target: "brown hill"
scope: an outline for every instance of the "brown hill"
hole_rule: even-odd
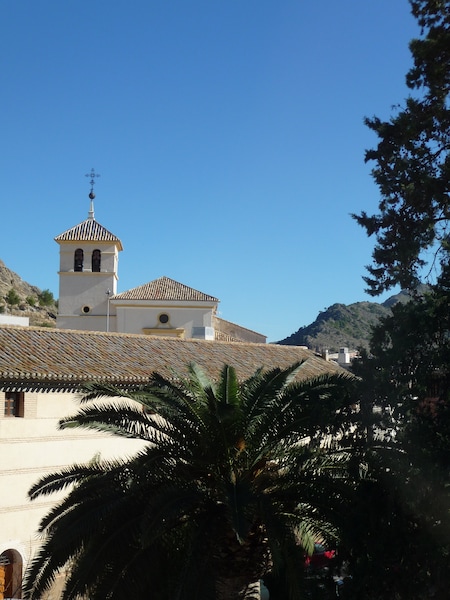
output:
[[[332,305],[319,314],[316,320],[308,326],[301,327],[294,334],[276,343],[284,345],[303,345],[318,352],[329,351],[336,352],[343,347],[348,347],[351,351],[362,347],[368,350],[373,327],[377,325],[382,318],[391,314],[391,307],[398,302],[406,302],[410,300],[410,296],[404,292],[400,292],[382,303],[364,301],[346,305],[337,303]],[[422,291],[426,288],[422,286],[418,291]]]
[[[20,276],[8,268],[0,258],[0,313],[29,317],[31,325],[55,327],[57,308],[53,296],[48,290],[43,290],[22,280]]]

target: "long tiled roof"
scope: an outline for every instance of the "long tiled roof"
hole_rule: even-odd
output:
[[[146,284],[140,286],[116,295],[110,299],[131,300],[173,301],[193,301],[220,302],[217,298],[203,293],[167,277],[163,276]]]
[[[114,242],[118,244],[119,250],[123,249],[120,239],[101,225],[93,218],[89,218],[81,223],[69,229],[54,238],[56,242],[64,241],[89,241],[110,242]]]
[[[150,374],[156,371],[168,376],[185,375],[187,365],[193,362],[198,364],[213,377],[217,376],[224,364],[234,366],[240,379],[248,377],[258,368],[286,367],[298,361],[306,360],[302,373],[307,377],[341,369],[334,363],[325,361],[310,351],[300,347],[268,344],[235,343],[167,338],[128,334],[78,331],[28,327],[2,326],[0,330],[0,390],[60,389],[73,390],[90,381],[107,382],[121,386],[135,385],[146,382]]]

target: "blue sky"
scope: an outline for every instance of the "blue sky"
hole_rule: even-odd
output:
[[[28,282],[58,294],[58,247],[52,238],[88,217],[89,179],[84,176],[93,168],[101,175],[96,181],[95,219],[123,240],[119,266],[119,292],[164,275],[219,298],[222,317],[268,335],[268,341],[278,341],[315,319],[319,311],[336,302],[348,303],[371,299],[364,293],[364,266],[370,262],[373,243],[349,216],[351,212],[376,211],[379,193],[370,176],[370,165],[364,165],[364,151],[377,141],[362,121],[365,116],[389,117],[393,106],[406,98],[405,75],[411,64],[408,41],[420,33],[405,0],[120,0],[0,0],[1,97],[0,182],[2,224],[0,259]]]

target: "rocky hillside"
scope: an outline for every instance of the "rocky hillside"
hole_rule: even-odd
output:
[[[319,314],[314,322],[297,330],[294,334],[276,343],[284,345],[303,345],[318,352],[328,349],[331,352],[338,352],[340,347],[347,347],[352,350],[363,347],[368,349],[372,327],[378,323],[381,318],[390,314],[391,306],[397,302],[405,302],[410,298],[404,292],[391,297],[382,304],[374,302],[358,302],[350,305],[334,304]]]
[[[37,287],[29,284],[21,279],[19,275],[7,268],[1,259],[0,262],[0,312],[6,314],[11,314],[17,316],[29,317],[31,325],[55,327],[57,308],[55,302],[51,293],[47,290],[41,290]]]

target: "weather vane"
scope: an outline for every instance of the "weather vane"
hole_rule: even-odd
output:
[[[92,168],[90,173],[86,174],[85,176],[91,178],[90,182],[91,188],[89,196],[89,198],[94,199],[95,197],[94,191],[95,179],[96,177],[100,177],[100,175],[95,173],[95,172],[94,168]]]

